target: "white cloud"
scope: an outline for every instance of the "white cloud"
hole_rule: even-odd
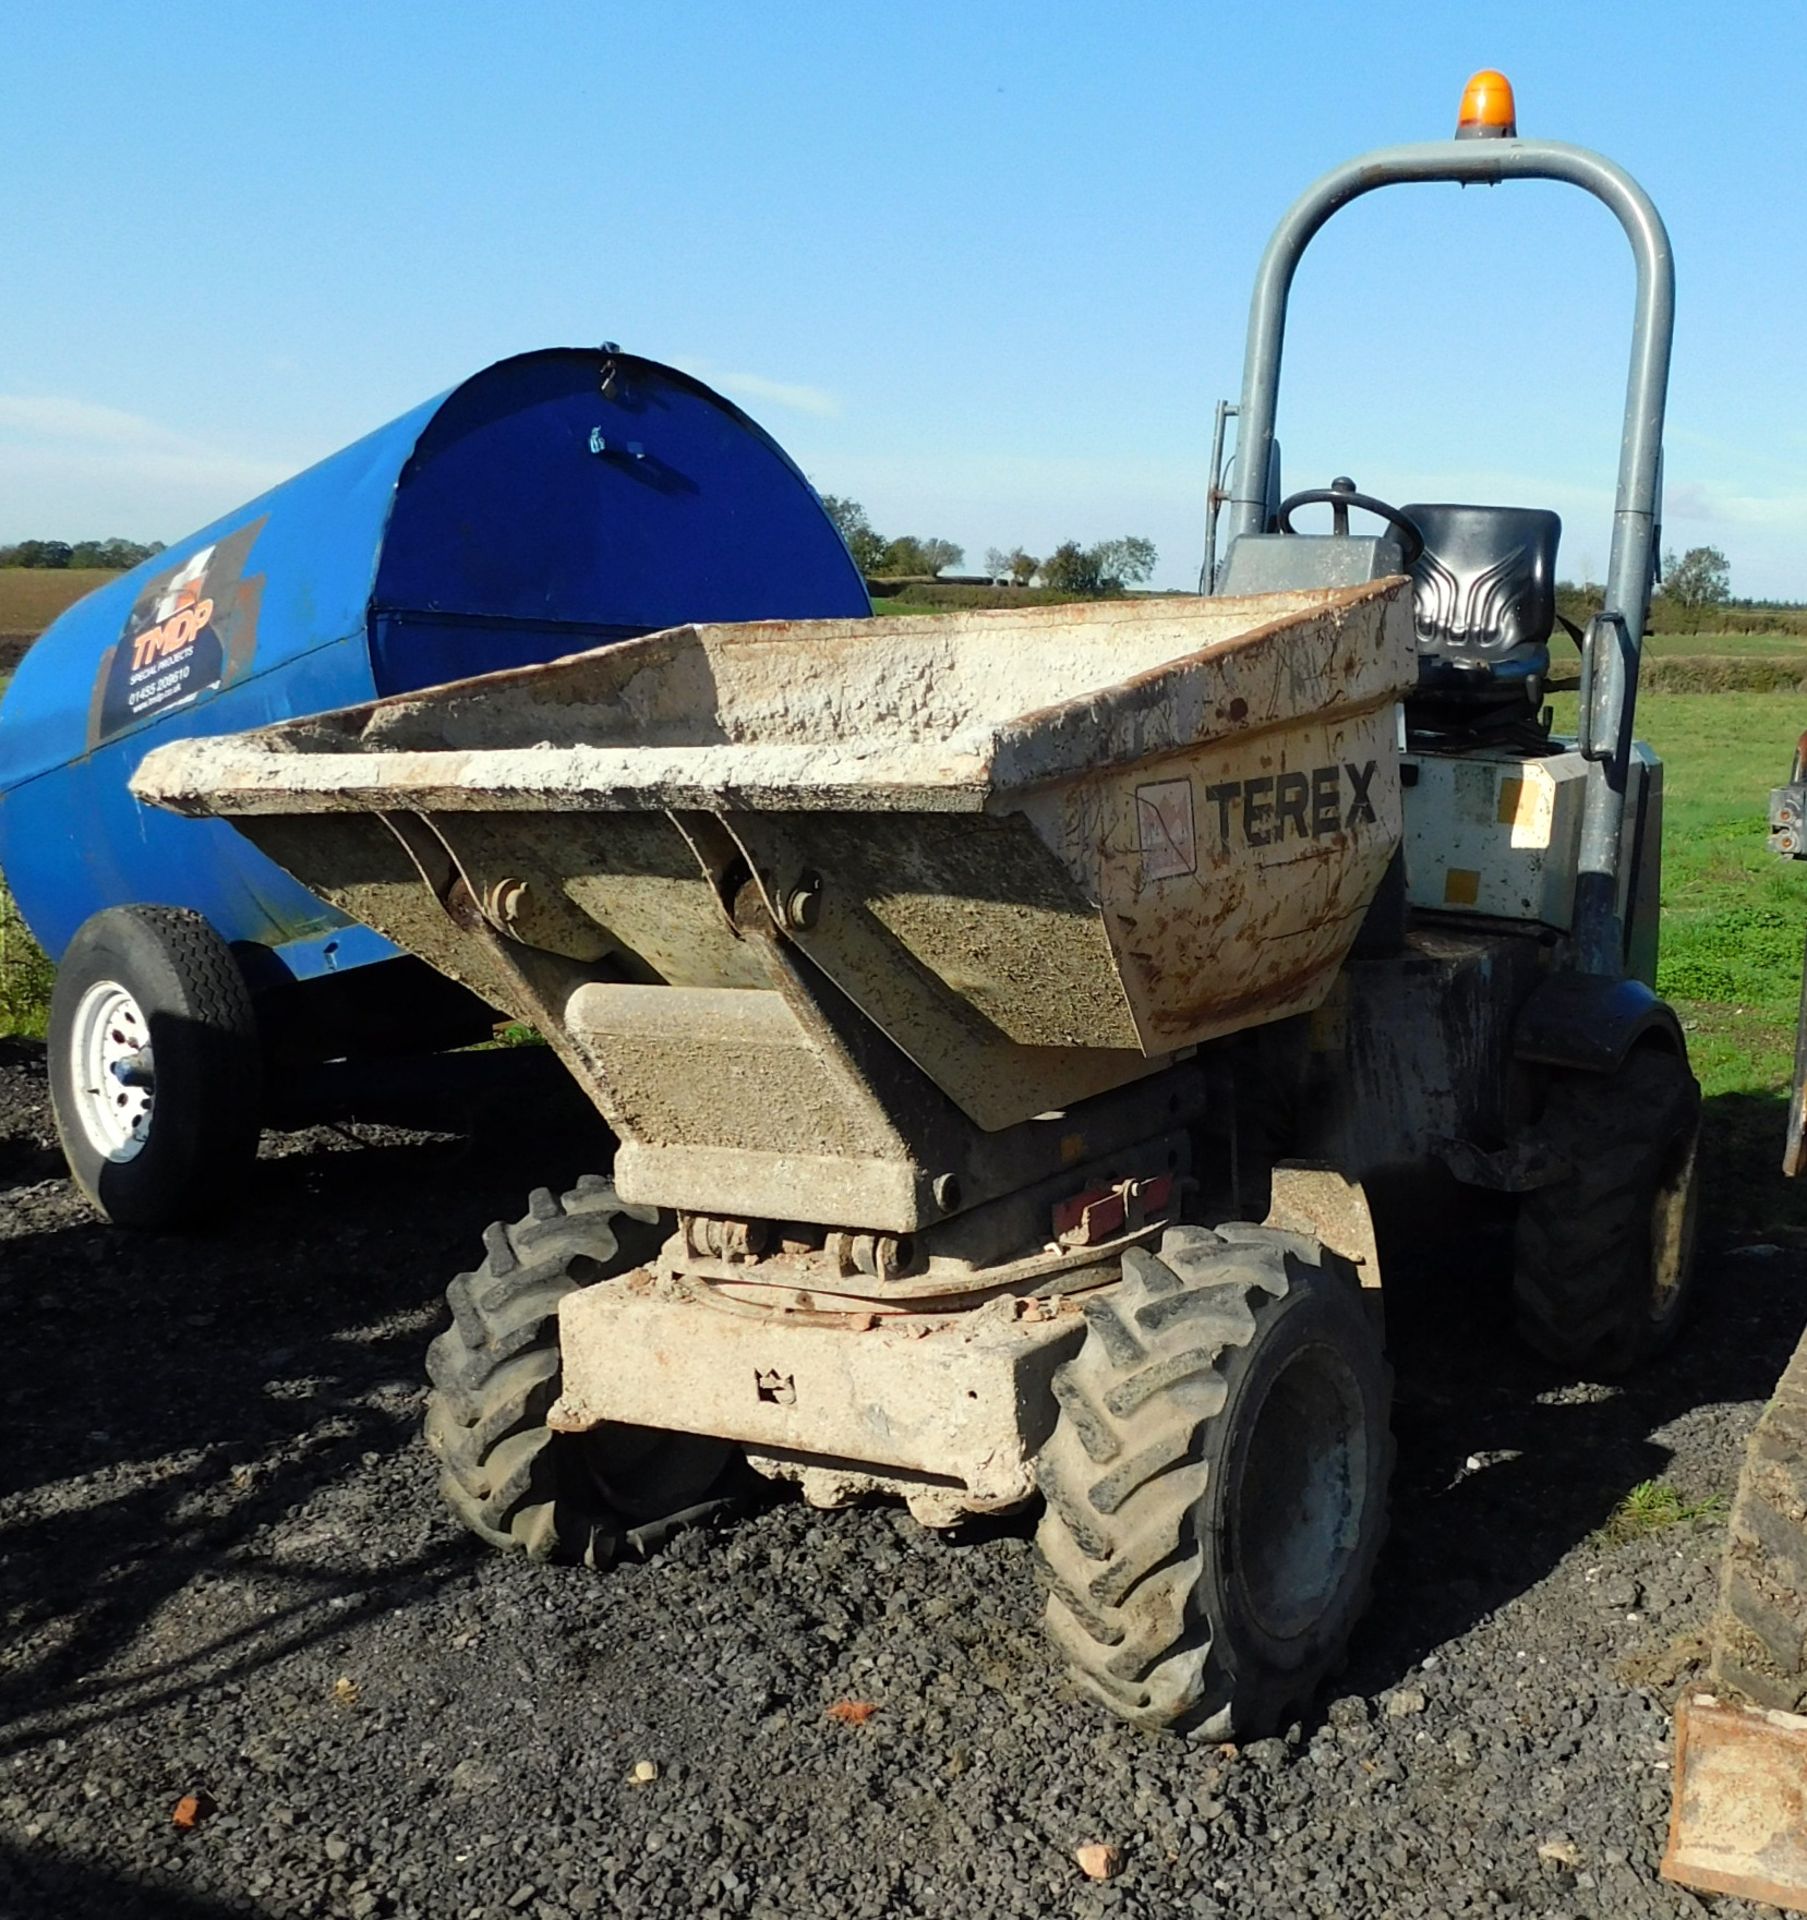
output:
[[[28,439],[113,446],[154,443],[169,436],[166,430],[147,418],[106,406],[62,396],[37,396],[0,393],[0,431],[22,435]]]
[[[843,412],[840,397],[825,389],[811,385],[778,381],[759,374],[721,369],[704,360],[680,357],[671,362],[701,380],[732,395],[819,417],[837,417]]]
[[[1807,491],[1781,491],[1764,494],[1735,492],[1709,484],[1693,484],[1669,488],[1665,509],[1674,517],[1712,525],[1797,530],[1807,523]]]
[[[284,479],[296,464],[239,454],[152,418],[72,396],[0,393],[0,538],[124,536],[175,539]]]

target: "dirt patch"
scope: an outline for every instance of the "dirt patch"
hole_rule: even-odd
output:
[[[1689,1506],[1733,1491],[1740,1447],[1807,1314],[1807,1256],[1783,1249],[1718,1260],[1700,1319],[1674,1357],[1620,1390],[1566,1384],[1513,1350],[1480,1244],[1392,1298],[1399,1451],[1393,1534],[1347,1673],[1300,1726],[1235,1752],[1139,1735],[1069,1695],[1041,1638],[1026,1521],[935,1537],[884,1507],[821,1515],[785,1498],[603,1577],[492,1556],[453,1528],[418,1439],[423,1354],[449,1273],[472,1262],[488,1219],[519,1212],[526,1187],[571,1179],[593,1148],[514,1113],[496,1143],[400,1132],[285,1135],[268,1142],[247,1211],[201,1239],[131,1239],[94,1223],[60,1177],[45,1110],[41,1050],[0,1042],[0,1418],[0,1911],[23,1916],[535,1916],[1149,1916],[1698,1913],[1654,1876],[1668,1800],[1668,1697],[1680,1648],[1710,1610],[1720,1525],[1694,1520],[1605,1547],[1601,1531],[1633,1487],[1665,1480]],[[1083,1847],[1119,1849],[1110,1879],[1092,1882],[1075,1859]]]

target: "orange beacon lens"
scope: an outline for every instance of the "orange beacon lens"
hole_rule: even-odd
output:
[[[1497,70],[1486,69],[1477,72],[1470,78],[1464,90],[1458,116],[1457,138],[1516,138],[1516,109],[1511,83]]]

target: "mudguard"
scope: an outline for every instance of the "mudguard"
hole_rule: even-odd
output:
[[[1654,1041],[1685,1057],[1686,1045],[1674,1010],[1641,981],[1563,972],[1549,977],[1533,992],[1520,1013],[1514,1034],[1514,1054],[1518,1059],[1539,1064],[1602,1073],[1614,1071],[1640,1041]]]

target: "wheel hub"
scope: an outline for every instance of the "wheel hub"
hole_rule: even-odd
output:
[[[108,1160],[119,1164],[134,1159],[148,1142],[155,1102],[155,1070],[148,1021],[135,996],[114,981],[99,981],[90,987],[77,1007],[71,1040],[71,1064],[77,1116],[92,1146]]]
[[[1248,1443],[1245,1466],[1230,1523],[1232,1562],[1249,1617],[1262,1633],[1278,1643],[1309,1634],[1334,1605],[1360,1540],[1366,1471],[1360,1394],[1345,1362],[1333,1349],[1321,1345],[1302,1348],[1267,1385]]]

